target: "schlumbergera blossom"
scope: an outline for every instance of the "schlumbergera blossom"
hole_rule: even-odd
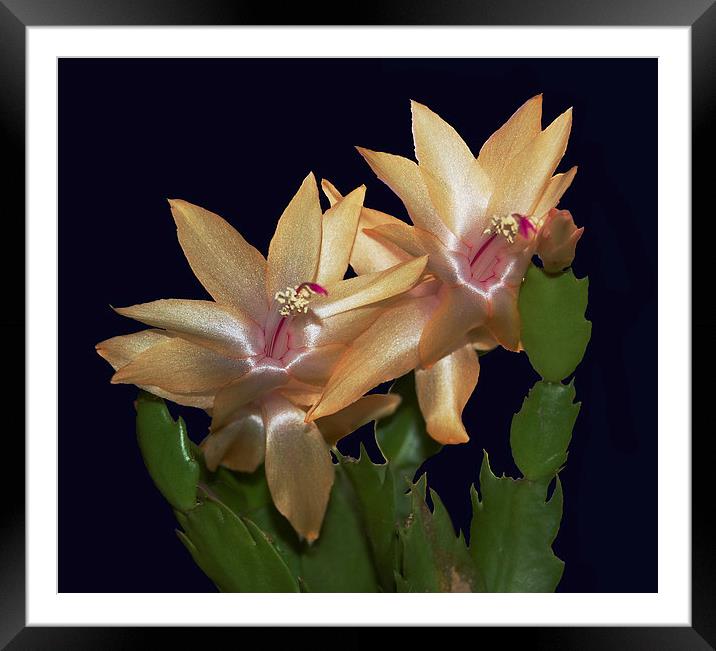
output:
[[[134,334],[112,338],[97,345],[98,352],[115,368],[114,383],[130,383],[177,403],[206,409],[212,416],[210,435],[201,443],[209,469],[222,465],[235,470],[254,471],[264,460],[267,480],[274,503],[301,536],[311,542],[318,537],[335,474],[328,447],[364,423],[391,413],[399,399],[389,395],[356,396],[314,422],[306,422],[306,411],[319,397],[337,362],[350,343],[381,315],[390,299],[415,287],[422,275],[428,258],[414,258],[344,281],[366,188],[359,187],[322,214],[314,176],[310,173],[281,216],[266,259],[220,216],[184,201],[170,200],[181,246],[194,273],[214,300],[165,299],[121,309],[117,312],[154,327]]]
[[[570,265],[580,233],[568,212],[554,209],[575,176],[576,168],[552,176],[566,149],[571,127],[571,108],[541,130],[542,95],[530,99],[486,141],[476,156],[452,127],[424,105],[412,102],[413,133],[417,163],[404,157],[358,148],[377,176],[400,197],[414,226],[386,214],[364,207],[351,263],[359,274],[370,273],[427,253],[429,260],[424,282],[408,294],[394,308],[380,316],[342,358],[310,416],[315,419],[377,385],[415,369],[417,394],[430,436],[442,443],[460,443],[469,440],[460,415],[477,383],[480,365],[474,349],[489,349],[499,345],[513,351],[521,350],[518,292],[534,252],[542,257],[547,271],[556,271]],[[324,189],[334,202],[342,196],[333,186],[324,183]]]

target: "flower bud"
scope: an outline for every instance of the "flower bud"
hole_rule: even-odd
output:
[[[537,252],[543,263],[545,271],[552,273],[558,272],[571,265],[574,258],[576,245],[582,235],[584,228],[577,228],[569,211],[552,209],[545,219],[539,232],[537,246]]]

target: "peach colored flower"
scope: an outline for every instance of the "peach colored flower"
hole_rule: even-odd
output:
[[[403,201],[413,226],[386,214],[364,208],[351,262],[358,273],[370,273],[427,253],[429,257],[425,281],[377,319],[341,358],[320,400],[308,415],[315,419],[374,386],[415,369],[417,394],[430,436],[442,443],[460,443],[469,440],[460,415],[479,378],[479,362],[473,348],[488,349],[498,345],[514,351],[520,350],[520,324],[517,303],[519,288],[536,247],[555,264],[565,263],[579,236],[552,216],[543,235],[541,226],[571,183],[577,168],[552,176],[565,151],[571,127],[571,108],[541,130],[541,95],[529,100],[485,142],[476,158],[455,130],[427,107],[412,101],[413,136],[418,163],[399,156],[357,148],[373,170]],[[341,196],[328,182],[323,188],[334,202]]]
[[[355,236],[365,190],[359,187],[322,214],[314,176],[309,174],[279,220],[267,260],[221,217],[184,201],[170,201],[181,245],[194,273],[214,300],[165,299],[116,310],[155,328],[98,343],[97,350],[117,370],[111,382],[133,384],[183,405],[200,407],[212,413],[211,434],[202,444],[207,464],[212,470],[220,464],[236,470],[254,471],[264,460],[267,480],[276,507],[289,520],[299,535],[310,541],[317,539],[335,474],[328,447],[363,423],[390,413],[398,403],[395,396],[371,395],[344,402],[315,422],[306,422],[306,410],[320,395],[341,354],[385,309],[385,302],[418,284],[428,258],[412,258],[392,267],[344,280]]]

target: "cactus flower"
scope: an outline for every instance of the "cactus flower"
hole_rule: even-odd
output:
[[[169,201],[181,244],[192,270],[214,300],[165,299],[116,310],[153,328],[99,343],[97,350],[116,370],[111,382],[134,384],[177,403],[206,409],[212,416],[210,435],[201,443],[209,469],[222,465],[239,471],[253,471],[264,461],[267,481],[275,505],[301,536],[310,542],[318,537],[334,478],[329,446],[362,424],[391,412],[399,400],[395,396],[371,395],[344,402],[318,420],[306,422],[306,410],[318,399],[339,358],[359,335],[384,312],[386,301],[413,288],[422,276],[428,257],[413,257],[374,272],[344,281],[366,188],[359,187],[322,214],[314,175],[308,175],[280,218],[266,258],[219,216],[182,200]]]
[[[568,265],[581,232],[551,212],[572,182],[577,168],[553,176],[566,148],[571,126],[571,108],[541,129],[541,95],[529,100],[485,142],[476,157],[452,127],[424,105],[412,101],[412,123],[417,163],[400,156],[357,148],[376,174],[401,198],[413,225],[364,207],[351,261],[358,274],[372,273],[418,256],[429,255],[424,282],[376,320],[344,354],[310,416],[316,418],[377,385],[415,369],[417,394],[429,434],[440,443],[461,443],[469,440],[460,415],[478,381],[479,362],[473,349],[501,346],[514,351],[520,350],[520,323],[517,302],[519,289],[533,254],[538,250],[553,265]],[[342,196],[327,182],[323,188],[334,202]]]

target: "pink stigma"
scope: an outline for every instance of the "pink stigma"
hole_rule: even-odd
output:
[[[513,213],[511,216],[518,220],[519,226],[519,232],[522,237],[527,238],[536,233],[536,227],[528,217],[521,215],[517,213]]]
[[[311,282],[306,282],[297,287],[296,291],[299,292],[302,288],[306,288],[312,293],[327,296],[328,294],[327,290],[319,284]]]

